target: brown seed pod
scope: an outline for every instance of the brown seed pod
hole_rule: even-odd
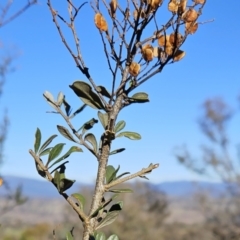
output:
[[[197,4],[204,4],[206,0],[195,0],[193,1]]]
[[[184,13],[182,17],[185,22],[193,22],[197,20],[198,16],[198,12],[194,9],[190,8],[192,9],[189,9]]]
[[[178,12],[179,2],[178,4],[177,0],[170,0],[169,4],[168,5],[168,10],[172,12],[173,13],[177,13]]]
[[[181,44],[183,37],[180,33],[177,33],[177,36],[175,33],[171,33],[173,34],[170,34],[169,40],[172,46],[179,46]]]
[[[144,10],[142,9],[140,14],[140,18],[142,18],[142,19],[146,17],[146,14]],[[136,20],[138,16],[138,11],[140,10],[134,10],[133,15],[134,19]]]
[[[185,12],[187,3],[187,0],[181,0],[178,8],[178,14],[181,15]]]
[[[140,64],[136,63],[137,62],[132,62],[129,68],[129,71],[130,75],[134,76],[135,77],[139,74],[140,68]]]
[[[111,0],[110,5],[111,15],[114,19],[115,18],[115,14],[117,9],[117,3],[118,5],[117,0]]]
[[[149,4],[152,10],[155,10],[162,4],[163,0],[148,0],[148,4]]]
[[[145,61],[149,61],[148,62],[153,60],[154,56],[154,48],[149,44],[146,45],[142,47],[142,51],[140,52],[142,52],[142,56]]]
[[[179,61],[184,57],[186,53],[185,52],[181,50],[177,50],[177,51],[174,56],[173,61]]]
[[[153,56],[157,58],[160,58],[161,56],[162,49],[158,47],[154,47],[153,50]]]
[[[198,23],[197,22],[193,23],[195,22],[186,22],[185,27],[185,31],[190,34],[193,34],[197,31],[198,27]]]
[[[165,35],[161,35],[158,39],[158,44],[163,47],[166,45],[167,46],[172,46],[172,44],[170,42],[170,36],[169,35],[163,36]]]
[[[168,55],[172,55],[173,51],[173,47],[172,46],[168,46],[164,49],[166,54]]]
[[[108,26],[106,21],[102,15],[103,14],[98,13],[96,15],[95,13],[94,21],[97,28],[102,31],[106,31],[108,30]]]

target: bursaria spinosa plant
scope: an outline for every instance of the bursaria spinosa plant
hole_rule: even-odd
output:
[[[118,194],[132,191],[115,187],[120,184],[136,177],[147,178],[146,174],[157,168],[159,164],[152,164],[133,174],[127,172],[119,174],[120,166],[116,167],[110,165],[111,155],[121,153],[126,148],[111,149],[112,143],[120,137],[125,137],[135,141],[141,139],[141,134],[131,131],[124,131],[125,121],[117,121],[118,116],[122,109],[133,104],[149,102],[149,95],[144,92],[131,93],[145,82],[162,71],[166,65],[182,60],[186,55],[182,45],[190,35],[196,33],[201,23],[197,20],[201,14],[206,1],[196,0],[192,2],[172,0],[166,5],[160,0],[130,0],[122,1],[112,0],[108,2],[104,0],[97,0],[89,2],[94,14],[92,25],[92,31],[98,31],[103,46],[103,50],[111,76],[111,90],[98,84],[99,79],[93,79],[81,51],[80,39],[75,26],[77,17],[84,6],[85,2],[78,6],[71,0],[67,0],[69,19],[65,19],[54,7],[51,0],[47,0],[48,6],[58,33],[64,45],[72,57],[77,67],[86,79],[85,81],[75,81],[69,86],[79,98],[82,105],[72,113],[70,105],[61,91],[55,100],[51,93],[46,91],[43,95],[55,112],[61,115],[66,122],[66,126],[56,125],[59,133],[74,144],[66,153],[61,154],[65,143],[59,143],[54,146],[49,147],[56,135],[51,136],[42,145],[41,132],[38,128],[35,135],[34,150],[29,151],[35,161],[38,174],[52,183],[76,212],[83,224],[84,229],[82,239],[86,240],[93,239],[120,239],[115,234],[107,238],[98,230],[110,224],[116,219],[123,207],[123,202],[116,200]],[[65,191],[74,184],[74,180],[69,179],[64,175],[68,163],[66,159],[73,153],[81,153],[84,149],[92,153],[98,165],[94,194],[89,212],[84,208],[85,198],[79,193],[73,193],[70,197]],[[87,106],[96,110],[96,115],[81,126],[73,126],[72,119],[84,111]],[[72,48],[66,39],[63,29],[64,24],[71,31],[76,48]],[[100,140],[91,132],[99,121],[102,126],[103,130]],[[169,17],[166,22],[161,22],[161,14],[158,14],[160,9],[169,11]],[[72,233],[68,232],[67,239],[73,239]],[[111,195],[106,196],[107,191],[113,194]]]

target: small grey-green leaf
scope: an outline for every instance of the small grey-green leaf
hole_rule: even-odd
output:
[[[130,172],[125,172],[116,177],[116,179],[118,179],[125,175],[130,174]]]
[[[112,198],[110,198],[102,205],[103,207],[104,208],[116,198],[120,195],[117,193],[115,193],[115,194],[110,197]]]
[[[86,133],[84,132],[91,129],[94,125],[94,124],[98,123],[98,120],[93,118],[91,119],[87,122],[83,124],[83,125],[77,132],[81,130],[82,128],[82,134]]]
[[[84,102],[83,103],[95,109],[103,109],[96,106],[94,105],[96,104],[91,103],[93,102],[88,99],[84,98],[79,97],[81,98],[80,99]]]
[[[140,103],[141,102],[149,102],[148,94],[143,92],[138,92],[140,93],[135,93],[130,99],[136,100],[136,101]]]
[[[135,132],[126,131],[124,132],[119,133],[116,137],[122,137],[123,136],[128,138],[132,140],[140,140],[141,139],[141,135]]]
[[[39,153],[39,156],[43,156],[49,154],[52,148],[53,147],[48,147],[50,148],[47,148]]]
[[[143,178],[145,179],[148,180],[150,179],[148,178],[144,175],[138,177]]]
[[[104,106],[102,102],[96,93],[92,91],[92,87],[88,84],[86,82],[80,81],[75,81],[70,87],[81,100],[86,104],[93,108],[98,109],[104,109]]]
[[[120,201],[112,205],[110,209],[109,208],[109,212],[116,211],[121,211],[123,207],[123,201]]]
[[[108,182],[109,180],[109,183],[116,179],[116,175],[118,172],[120,168],[120,164],[117,169],[113,172],[111,176],[110,175]]]
[[[35,135],[34,149],[35,153],[35,155],[38,151],[41,143],[41,132],[39,128],[37,128]]]
[[[109,153],[111,154],[108,155],[111,155],[119,153],[125,150],[125,148],[119,148],[121,149],[117,149]]]
[[[60,177],[60,173],[57,171],[55,171],[54,176],[54,180],[53,180],[58,190],[59,192],[60,190],[60,179],[61,181]]]
[[[91,218],[96,217],[98,215],[99,211],[103,209],[104,208],[116,198],[120,195],[116,193],[117,194],[112,195],[110,199],[109,199],[102,205],[96,210],[95,209],[94,213],[91,214]]]
[[[62,179],[61,178],[60,185],[60,191],[58,192],[62,192],[60,193],[64,192],[70,188],[71,188],[71,187],[75,182],[75,180],[71,180],[66,178]]]
[[[68,231],[66,235],[66,240],[74,240],[73,236],[72,236],[71,232]],[[115,238],[114,240],[116,240]]]
[[[76,116],[76,115],[80,113],[84,110],[87,105],[85,104],[84,104],[74,112],[70,117],[71,119]]]
[[[95,240],[106,240],[106,236],[105,235],[103,232],[99,232],[95,234]]]
[[[56,145],[51,149],[51,150],[49,154],[47,165],[47,167],[49,163],[54,159],[59,156],[62,150],[64,145],[65,145],[64,143],[60,143]]]
[[[64,94],[61,92],[59,92],[57,99],[57,103],[59,107],[62,105],[64,98]]]
[[[95,228],[96,230],[108,225],[109,225],[115,221],[119,214],[119,211],[111,211],[113,212],[108,212],[106,216],[102,220],[96,228]]]
[[[79,204],[80,209],[83,209],[85,204],[85,200],[86,201],[83,195],[82,195],[78,193],[75,193],[70,195],[75,198],[75,200],[76,198]]]
[[[38,174],[44,178],[46,178],[46,172],[42,169],[40,165],[38,165],[35,161],[35,164]],[[42,162],[41,158],[40,161]]]
[[[91,133],[90,133],[86,135],[85,136],[84,140],[89,142],[93,147],[94,154],[95,153],[97,153],[97,142],[95,136]]]
[[[76,142],[74,138],[71,134],[68,129],[62,126],[58,125],[57,124],[57,128],[61,135],[68,139],[69,140],[74,141],[72,142]]]
[[[52,94],[50,93],[51,92],[45,91],[43,95],[47,101],[49,105],[53,107],[55,109],[57,109],[54,102],[54,98]]]
[[[103,113],[99,111],[98,112],[98,117],[104,129],[106,129],[106,127],[108,124],[108,114],[107,113]]]
[[[50,144],[55,137],[57,137],[56,133],[55,135],[53,135],[47,139],[41,147],[39,151],[41,154],[45,148]]]
[[[107,240],[119,240],[118,236],[114,234],[110,236]]]
[[[72,146],[63,156],[58,159],[48,167],[50,168],[61,161],[67,158],[74,152],[82,152],[84,151],[80,148],[76,146]]]
[[[110,179],[112,175],[115,171],[115,169],[112,165],[108,165],[106,168],[106,174],[105,179],[106,177],[106,182],[107,184],[110,183]]]
[[[116,133],[120,131],[126,126],[126,122],[122,120],[123,121],[119,121],[116,125],[114,129],[115,134]]]
[[[131,193],[134,191],[131,189],[111,189],[107,192],[120,193]]]
[[[66,100],[65,96],[64,95],[63,103],[65,110],[67,116],[69,116],[71,112],[71,107]]]
[[[103,86],[97,86],[97,91],[101,93],[102,95],[108,98],[111,98],[111,96],[108,90]]]

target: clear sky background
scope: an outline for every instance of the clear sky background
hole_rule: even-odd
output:
[[[186,144],[195,157],[200,157],[199,146],[206,142],[197,125],[197,120],[201,113],[201,105],[207,98],[222,97],[236,111],[238,107],[237,98],[240,93],[240,74],[239,47],[240,27],[238,18],[240,6],[240,1],[208,1],[200,21],[215,19],[212,23],[201,25],[197,33],[189,38],[182,48],[187,54],[182,61],[165,67],[164,71],[141,86],[138,90],[149,93],[150,103],[136,105],[132,105],[120,114],[119,119],[127,121],[126,130],[139,132],[142,136],[142,141],[132,141],[125,138],[117,139],[113,144],[113,149],[126,146],[126,151],[111,157],[109,163],[115,166],[121,165],[121,171],[128,171],[132,173],[146,167],[151,163],[160,163],[160,167],[149,176],[151,181],[157,183],[165,181],[186,180],[207,180],[187,170],[178,163],[173,153],[174,147]],[[47,90],[57,96],[58,92],[63,91],[74,110],[82,104],[77,97],[68,86],[76,80],[87,80],[76,68],[72,59],[60,39],[45,1],[41,0],[39,4],[33,7],[10,24],[0,29],[0,38],[10,52],[17,52],[19,56],[14,62],[15,72],[8,75],[1,101],[1,109],[7,108],[11,123],[5,149],[5,164],[1,170],[3,174],[21,176],[32,178],[41,179],[36,172],[33,160],[28,152],[33,146],[35,132],[37,127],[41,129],[44,140],[53,134],[57,134],[56,124],[67,126],[59,115],[45,113],[51,109],[42,96],[43,92]],[[77,28],[80,38],[84,58],[97,85],[109,85],[111,80],[106,62],[103,58],[100,37],[93,21],[94,14],[89,4],[84,7],[77,20]],[[66,173],[68,177],[83,182],[92,182],[95,178],[97,167],[97,161],[86,151],[71,156]],[[240,137],[239,116],[235,117],[229,126],[233,155],[235,156],[235,149]],[[97,118],[96,111],[88,108],[73,121],[77,128],[93,117]],[[66,11],[66,0],[52,1],[60,13]],[[93,129],[99,137],[102,130],[100,123]],[[165,2],[163,8],[163,18],[170,15]],[[66,142],[60,135],[53,143]],[[16,1],[15,8],[19,7],[20,1]],[[66,144],[65,151],[67,151],[70,144]]]

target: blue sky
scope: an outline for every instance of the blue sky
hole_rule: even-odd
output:
[[[197,124],[197,120],[201,113],[201,104],[208,98],[217,96],[224,98],[233,109],[237,109],[237,97],[240,93],[240,81],[239,42],[240,30],[237,16],[240,5],[239,0],[233,3],[217,2],[209,0],[199,21],[205,21],[214,18],[214,22],[201,25],[197,33],[189,38],[182,49],[186,51],[186,56],[182,61],[165,67],[164,71],[141,86],[138,90],[149,93],[150,103],[138,105],[132,105],[120,114],[119,119],[127,121],[126,130],[139,132],[142,136],[142,141],[132,141],[125,138],[117,139],[112,148],[126,147],[126,151],[111,157],[109,163],[115,166],[121,165],[121,171],[128,171],[132,173],[146,167],[151,163],[160,163],[160,167],[149,176],[150,180],[156,183],[165,181],[184,180],[205,180],[187,170],[179,164],[173,154],[174,147],[186,144],[193,154],[200,157],[199,146],[206,141],[200,132]],[[35,170],[33,160],[27,151],[33,147],[35,128],[40,127],[44,139],[57,132],[56,124],[67,126],[59,115],[45,113],[51,109],[42,96],[45,90],[52,92],[56,97],[60,90],[65,94],[74,109],[80,106],[81,102],[68,86],[76,80],[87,80],[77,69],[72,59],[62,43],[53,22],[45,1],[41,0],[39,4],[28,11],[10,24],[0,29],[0,39],[9,50],[19,55],[14,64],[16,71],[8,75],[7,81],[1,101],[1,109],[7,108],[11,124],[5,150],[6,162],[1,170],[3,174],[21,176],[40,179]],[[103,54],[100,37],[93,21],[94,14],[90,6],[86,4],[77,21],[77,27],[81,42],[82,50],[85,61],[98,85],[109,85],[111,80],[106,61],[102,59]],[[85,150],[84,153],[72,155],[66,172],[68,177],[83,182],[90,182],[94,180],[97,168],[97,161]],[[229,130],[232,141],[233,151],[239,140],[239,115],[229,124]],[[78,127],[93,117],[97,118],[96,111],[88,108],[72,122]],[[65,12],[65,1],[53,1],[54,5],[61,12]],[[100,123],[94,130],[99,137],[102,130]],[[60,135],[53,143],[66,142]],[[168,14],[165,1],[163,12],[163,18]],[[71,145],[67,144],[65,151]],[[20,4],[16,2],[16,7]]]

